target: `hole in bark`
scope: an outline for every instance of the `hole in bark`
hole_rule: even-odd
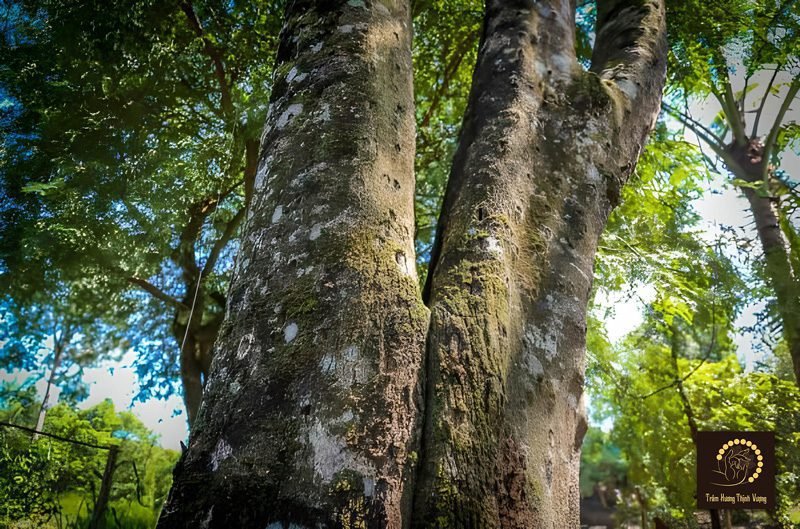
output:
[[[393,186],[395,190],[399,190],[401,186],[400,185],[399,181],[396,179],[394,179],[393,182]]]
[[[401,146],[398,142],[398,144],[395,144],[395,148],[398,153],[401,152],[402,148],[401,150]]]
[[[485,212],[483,208],[481,207],[480,209],[479,207],[477,213],[478,221],[480,221],[484,220],[485,216]]]
[[[306,416],[310,415],[311,409],[311,405],[305,405],[307,406],[303,406],[303,407],[301,410],[302,415]]]

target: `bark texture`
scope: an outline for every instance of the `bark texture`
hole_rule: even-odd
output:
[[[163,528],[399,527],[411,504],[405,486],[415,466],[421,388],[419,380],[428,315],[418,292],[413,242],[414,138],[409,9],[408,1],[319,1],[289,1],[276,62],[276,73],[253,196],[229,294],[227,314],[216,346],[211,373],[189,447],[176,469],[174,485],[158,525]]]
[[[663,0],[600,1],[593,71],[582,71],[574,54],[575,6],[572,0],[489,0],[470,100],[443,207],[426,293],[431,316],[419,297],[413,248],[413,105],[411,83],[409,6],[407,0],[326,2],[290,1],[278,53],[275,82],[252,204],[205,395],[188,450],[176,468],[174,485],[160,521],[159,528],[210,527],[264,528],[349,527],[578,528],[578,457],[585,426],[582,393],[587,305],[596,243],[632,169],[658,111],[666,60]]]
[[[582,395],[587,305],[597,242],[657,115],[665,71],[664,5],[659,1],[599,1],[597,40],[591,73],[580,69],[574,53],[574,3],[567,0],[489,1],[471,95],[445,198],[427,291],[432,312],[428,343],[426,409],[420,474],[415,496],[413,525],[420,527],[541,528],[579,527],[578,471],[580,447],[586,427]]]

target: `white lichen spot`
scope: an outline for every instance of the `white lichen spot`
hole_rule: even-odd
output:
[[[241,384],[237,381],[233,381],[230,385],[229,387],[230,391],[233,395],[236,395],[241,389]]]
[[[538,378],[543,376],[544,372],[543,366],[541,362],[535,355],[528,353],[525,358],[525,366],[527,370],[534,378]]]
[[[595,165],[590,164],[587,168],[587,174],[588,180],[592,182],[596,182],[600,181],[600,173]]]
[[[336,357],[329,353],[323,356],[320,362],[320,368],[323,373],[327,374],[331,373],[335,370],[336,366]]]
[[[346,24],[348,25],[342,25],[337,28],[339,32],[344,33],[352,33],[354,26],[350,24]]]
[[[574,394],[570,393],[567,397],[567,401],[569,408],[573,410],[577,410],[578,406],[578,399]]]
[[[319,476],[323,482],[330,482],[341,470],[349,470],[361,474],[363,480],[367,480],[369,476],[374,476],[374,470],[369,463],[349,449],[345,438],[334,434],[317,418],[308,432],[308,441],[313,450],[313,460],[314,470]]]
[[[306,78],[307,74],[299,72],[295,66],[289,72],[286,79],[288,83],[300,82]]]
[[[285,343],[289,343],[293,341],[296,337],[298,333],[298,325],[294,322],[290,322],[284,329],[284,335]]]
[[[396,254],[396,261],[402,273],[406,275],[411,277],[416,278],[416,267],[410,261],[406,256],[404,252],[398,251]]]
[[[311,49],[312,53],[318,53],[323,47],[323,42],[319,42],[313,45],[312,45],[310,49]]]
[[[494,237],[486,237],[486,247],[487,251],[496,255],[502,255],[503,251],[502,247],[498,239]]]
[[[372,478],[365,477],[364,479],[363,477],[364,496],[369,497],[373,497],[375,490],[375,482]]]
[[[331,117],[330,109],[330,105],[327,103],[323,103],[319,116],[319,119],[323,122],[325,122],[330,121]]]
[[[618,88],[632,100],[636,98],[638,94],[638,88],[635,83],[627,79],[622,79],[617,82]]]
[[[290,121],[301,113],[303,109],[303,105],[299,103],[291,105],[280,115],[276,124],[276,127],[280,129],[286,126]]]
[[[319,365],[322,373],[332,377],[335,385],[342,388],[347,388],[355,384],[364,384],[368,382],[373,371],[369,364],[365,359],[361,357],[359,347],[352,345],[345,348],[338,353],[326,353],[322,358]]]
[[[571,56],[566,54],[559,53],[551,56],[550,59],[550,63],[555,71],[562,75],[570,73],[572,66],[572,60]]]
[[[365,4],[363,0],[348,0],[347,4],[352,7],[357,7],[366,8]]]
[[[309,233],[309,239],[313,241],[314,240],[318,239],[321,234],[321,231],[322,225],[318,223],[314,225],[313,225]]]
[[[283,207],[284,206],[280,205],[275,208],[275,209],[271,218],[271,223],[274,224],[278,222],[281,218],[283,214]]]
[[[215,471],[219,468],[220,463],[229,458],[233,453],[232,447],[222,438],[220,438],[217,443],[214,450],[211,455],[211,470]]]
[[[250,333],[243,336],[240,341],[239,345],[237,349],[236,358],[239,360],[243,360],[247,356],[255,342],[254,334]]]

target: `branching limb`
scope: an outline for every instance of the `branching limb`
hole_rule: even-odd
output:
[[[790,86],[787,94],[776,116],[775,120],[764,144],[763,157],[765,161],[763,171],[763,180],[766,182],[769,176],[769,171],[770,161],[773,155],[773,150],[784,118],[800,89],[800,76],[794,79]]]
[[[197,36],[202,39],[204,52],[212,61],[217,79],[220,86],[221,104],[224,113],[230,117],[233,113],[233,107],[229,84],[228,83],[224,64],[220,50],[214,45],[206,34],[190,0],[182,0],[180,3],[181,10],[186,14],[189,24]]]
[[[772,76],[767,86],[756,113],[751,134],[752,137],[757,137],[759,124],[765,105],[778,74],[782,70],[782,66],[780,64],[774,71]]]
[[[190,308],[177,299],[173,297],[146,280],[135,276],[131,276],[127,278],[128,282],[137,286],[153,296],[155,298],[181,309],[187,309]]]

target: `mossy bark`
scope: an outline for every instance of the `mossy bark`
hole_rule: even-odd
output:
[[[415,494],[414,527],[514,528],[562,528],[579,526],[578,472],[580,447],[586,426],[582,396],[587,303],[591,287],[595,249],[611,208],[616,204],[658,111],[665,70],[664,5],[660,2],[599,2],[598,37],[591,73],[580,69],[574,53],[574,5],[567,0],[534,2],[489,2],[469,103],[446,194],[427,289],[432,316],[428,342],[426,413],[419,480]]]
[[[161,528],[400,527],[410,508],[408,483],[415,466],[421,402],[420,374],[428,315],[418,292],[413,241],[414,127],[410,42],[411,30],[408,1],[349,1],[345,2],[293,1],[288,5],[280,42],[270,106],[252,199],[230,290],[226,317],[217,342],[211,373],[188,449],[176,468],[174,485],[159,522]]]
[[[470,102],[446,194],[426,290],[431,318],[418,293],[413,246],[413,122],[408,1],[350,0],[346,2],[294,1],[289,4],[277,59],[276,76],[253,198],[209,381],[190,445],[180,464],[158,527],[235,527],[239,528],[362,527],[578,528],[578,461],[585,424],[582,400],[586,314],[596,244],[658,111],[665,66],[663,1],[599,1],[597,42],[592,73],[581,70],[574,56],[575,4],[569,0],[489,0]]]

